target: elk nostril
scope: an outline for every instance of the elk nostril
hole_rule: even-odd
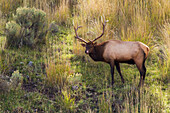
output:
[[[84,52],[87,54],[90,52],[87,50]]]

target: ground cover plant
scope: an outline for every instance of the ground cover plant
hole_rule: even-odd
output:
[[[0,0],[0,59],[0,112],[47,112],[80,113],[84,112],[91,113],[138,113],[166,113],[170,112],[170,92],[169,88],[170,72],[170,5],[168,0],[135,0],[131,1],[127,0],[18,0],[14,1],[6,0]],[[79,36],[86,40],[91,40],[98,36],[102,33],[102,22],[104,19],[109,20],[106,26],[104,35],[101,39],[97,41],[99,43],[110,39],[114,39],[126,41],[141,41],[150,47],[150,52],[145,64],[147,70],[144,87],[138,89],[140,75],[135,65],[121,64],[121,70],[125,80],[123,85],[119,75],[115,70],[115,84],[111,88],[111,78],[109,65],[101,62],[94,62],[89,56],[84,53],[85,49],[82,47],[80,42],[75,39],[75,34],[73,26],[83,26],[78,32]],[[22,29],[23,33],[20,32]]]
[[[40,46],[40,44],[45,43],[45,36],[47,31],[46,22],[46,13],[40,10],[33,8],[18,8],[16,11],[16,15],[13,16],[14,20],[10,21],[7,23],[6,24],[5,31],[6,29],[6,36],[7,42],[6,40],[6,45],[8,48],[11,47],[20,47],[25,46],[34,47],[38,45]]]

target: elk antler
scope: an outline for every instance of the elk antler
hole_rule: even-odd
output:
[[[104,35],[104,31],[106,23],[107,21],[108,23],[107,19],[104,23],[102,21],[103,26],[103,30],[102,34],[98,37],[92,40],[91,42],[93,42],[97,40],[103,36]]]
[[[78,36],[77,31],[78,29],[82,27],[83,26],[78,26],[77,29],[74,25],[75,34],[76,34],[75,38],[79,39],[79,41],[86,43],[88,42]]]

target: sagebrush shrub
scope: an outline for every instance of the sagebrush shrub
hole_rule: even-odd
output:
[[[46,20],[46,14],[44,11],[37,9],[33,8],[29,8],[23,7],[25,8],[18,8],[16,11],[16,15],[14,15],[13,20],[6,23],[6,28],[7,42],[6,46],[9,47],[22,47],[23,45],[25,46],[34,47],[40,44],[46,43],[45,42],[45,38],[47,30]]]
[[[17,70],[13,72],[12,75],[10,79],[11,83],[10,82],[11,88],[16,90],[21,88],[23,81],[23,77],[21,73],[19,73],[19,70]]]

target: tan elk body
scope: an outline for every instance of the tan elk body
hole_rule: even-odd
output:
[[[140,81],[139,86],[141,86],[144,82],[146,71],[145,65],[145,61],[148,55],[149,51],[149,47],[141,42],[124,41],[116,40],[109,40],[99,44],[93,42],[95,42],[95,41],[103,36],[106,22],[104,23],[103,24],[103,33],[98,37],[93,40],[88,42],[78,36],[77,31],[80,27],[74,28],[75,30],[75,34],[76,34],[75,38],[79,39],[79,41],[84,42],[81,46],[86,47],[85,53],[90,55],[89,56],[95,61],[101,61],[105,62],[109,64],[111,68],[112,82],[112,86],[114,83],[114,66],[116,66],[116,68],[121,77],[122,82],[124,83],[124,80],[122,75],[120,69],[119,63],[125,63],[132,64],[136,64],[137,67],[140,73]]]

